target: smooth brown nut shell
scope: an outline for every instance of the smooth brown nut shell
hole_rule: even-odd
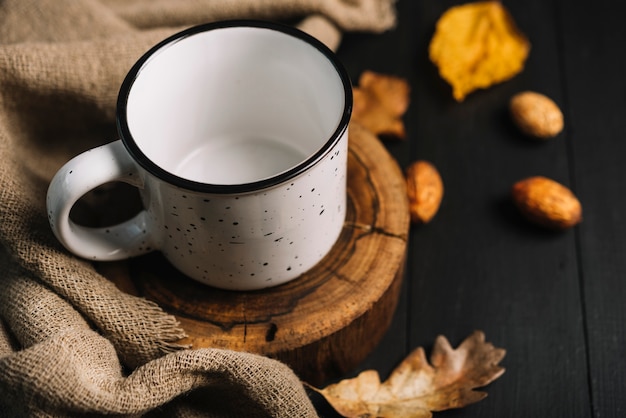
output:
[[[524,216],[530,221],[541,226],[552,229],[567,229],[582,221],[582,207],[578,199],[568,188],[553,180],[540,176],[535,176],[516,182],[512,188],[512,198],[516,205]]]
[[[564,126],[564,119],[561,111],[554,101],[542,94],[529,91],[519,93],[512,97],[509,104],[509,108],[512,119],[515,124],[520,130],[526,134],[539,139],[548,139],[553,137],[560,133]]]
[[[443,196],[443,182],[439,173],[435,166],[429,162],[421,160],[413,163],[406,169],[407,188],[411,221],[414,223],[427,223],[434,217],[438,210]]]

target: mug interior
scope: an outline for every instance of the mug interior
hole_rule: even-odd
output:
[[[219,185],[252,184],[296,172],[310,164],[334,142],[346,128],[351,106],[347,76],[329,52],[307,37],[270,24],[257,26],[232,24],[223,26],[209,26],[207,30],[196,30],[171,39],[155,48],[144,57],[122,87],[121,132],[124,141],[150,168],[166,172],[177,178],[197,183]]]

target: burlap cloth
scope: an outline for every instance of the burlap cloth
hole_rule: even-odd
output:
[[[0,416],[76,416],[106,414],[121,416],[173,416],[304,417],[316,415],[298,377],[284,364],[256,355],[216,349],[191,349],[175,343],[185,334],[175,319],[153,303],[121,292],[85,261],[70,255],[54,238],[47,221],[45,199],[48,183],[61,165],[82,151],[116,139],[114,117],[116,96],[122,80],[134,61],[156,42],[184,28],[198,23],[231,18],[260,18],[296,23],[335,49],[345,31],[381,32],[394,25],[393,0],[2,0],[0,4],[0,243]]]

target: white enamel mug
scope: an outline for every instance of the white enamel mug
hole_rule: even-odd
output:
[[[92,260],[118,260],[158,250],[183,274],[208,285],[231,290],[252,290],[278,285],[298,277],[319,262],[332,248],[342,229],[346,214],[347,128],[353,105],[349,78],[333,53],[316,39],[296,29],[272,23],[252,21],[226,21],[198,26],[174,35],[152,48],[134,65],[121,86],[117,106],[118,140],[78,155],[62,167],[51,181],[47,196],[48,214],[53,233],[71,253]],[[75,223],[69,216],[71,208],[84,194],[102,184],[118,180],[138,187],[144,208],[137,216],[120,224],[104,228],[90,228]]]

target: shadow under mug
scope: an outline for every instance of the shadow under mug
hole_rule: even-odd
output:
[[[194,27],[169,37],[149,50],[131,69],[120,88],[116,117],[120,139],[76,156],[59,170],[49,186],[47,197],[48,214],[52,230],[61,243],[74,254],[92,260],[119,260],[158,250],[182,273],[200,282],[223,289],[248,290],[274,286],[292,280],[317,264],[331,249],[340,234],[345,219],[348,127],[352,106],[351,85],[347,74],[333,53],[318,40],[294,28],[268,22],[239,20],[212,23]],[[139,189],[144,209],[129,221],[103,228],[90,228],[75,223],[69,216],[71,208],[83,195],[100,185],[115,181],[130,183]]]

